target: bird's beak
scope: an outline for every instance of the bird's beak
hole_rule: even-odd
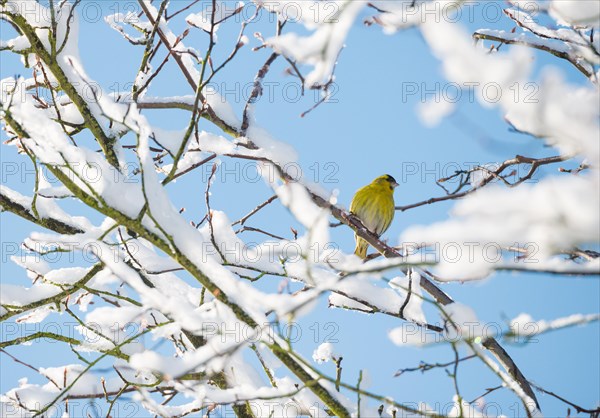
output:
[[[393,183],[392,181],[392,185],[391,183],[393,189],[394,189],[399,185],[398,183],[394,181]]]

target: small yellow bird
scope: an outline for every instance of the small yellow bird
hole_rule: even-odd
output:
[[[385,232],[389,227],[395,214],[394,189],[398,184],[391,175],[384,175],[375,179],[372,183],[359,189],[354,196],[350,206],[350,212],[355,215],[360,219],[367,229],[379,236]],[[356,245],[354,253],[360,258],[365,259],[367,255],[368,242],[355,234]]]

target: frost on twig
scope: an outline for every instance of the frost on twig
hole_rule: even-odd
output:
[[[477,415],[484,395],[502,391],[519,400],[532,417],[545,405],[537,400],[525,366],[517,363],[499,342],[531,341],[547,332],[598,321],[597,314],[578,314],[554,321],[535,321],[524,313],[512,321],[508,330],[488,335],[473,308],[452,298],[458,282],[483,278],[500,271],[550,273],[556,276],[594,277],[598,275],[597,231],[598,93],[595,86],[580,86],[551,73],[541,80],[538,103],[506,100],[479,105],[498,108],[508,127],[524,141],[541,141],[554,148],[550,156],[521,155],[461,170],[437,181],[445,194],[395,208],[401,211],[457,200],[449,216],[429,225],[408,225],[397,243],[394,237],[378,237],[338,203],[338,194],[289,169],[300,166],[300,156],[292,145],[266,131],[260,100],[280,63],[308,89],[322,94],[309,111],[324,111],[342,48],[365,11],[378,13],[372,20],[389,32],[417,26],[428,50],[439,59],[445,78],[456,83],[497,83],[503,87],[531,80],[532,68],[528,54],[480,47],[461,26],[424,12],[438,2],[263,2],[229,5],[218,1],[180,3],[139,0],[137,12],[109,13],[103,20],[139,62],[122,72],[132,78],[127,88],[114,90],[94,80],[79,51],[80,30],[88,23],[77,14],[84,3],[1,1],[0,15],[16,33],[0,44],[3,53],[18,56],[23,76],[2,78],[0,105],[8,155],[32,171],[28,181],[8,181],[0,189],[0,206],[5,215],[28,223],[27,237],[14,236],[11,262],[24,272],[17,284],[1,283],[0,321],[13,329],[71,321],[73,327],[6,336],[0,343],[0,355],[35,374],[36,379],[16,379],[2,397],[2,415],[9,409],[22,416],[43,416],[56,407],[75,408],[73,399],[101,400],[109,417],[126,396],[150,414],[175,417],[230,408],[237,416],[284,416],[293,408],[299,415],[393,416],[400,411],[420,416]],[[455,393],[448,410],[393,400],[393,390],[372,390],[368,370],[377,356],[361,356],[358,377],[352,374],[356,354],[344,343],[320,339],[306,352],[293,334],[297,324],[321,336],[324,330],[309,325],[310,314],[319,303],[333,309],[329,312],[352,321],[360,315],[373,327],[351,330],[361,337],[370,331],[401,346],[422,332],[453,353],[453,360],[402,366],[399,379],[411,372],[446,368]],[[522,33],[478,31],[480,37],[498,36],[503,44],[527,43],[573,62],[594,84],[597,62],[597,39],[592,37],[590,18],[558,6],[547,10],[565,26],[557,29],[534,22],[515,2],[506,19],[522,28]],[[213,84],[241,72],[252,82],[248,97],[236,104],[219,94]],[[242,199],[227,176],[226,162],[245,162],[259,173],[256,182],[243,183],[252,199]],[[44,357],[29,364],[24,354],[32,343],[51,343],[71,358],[49,368]],[[342,229],[366,239],[375,251],[365,262],[340,249]],[[464,262],[432,257],[441,245],[458,242],[465,253],[478,246],[491,250]],[[463,365],[467,359],[496,383],[468,396]],[[438,124],[450,113],[448,107],[428,118]],[[386,342],[366,339],[360,345],[378,348]],[[68,264],[46,260],[55,255],[68,255]],[[255,67],[247,69],[249,53],[257,59]],[[547,390],[570,407],[578,405]],[[251,41],[245,33],[251,29],[260,34]],[[175,128],[161,126],[165,114]],[[394,324],[382,332],[379,321]],[[344,228],[331,229],[332,217]],[[267,15],[274,25],[257,22]],[[302,15],[290,13],[295,3]],[[330,321],[325,332],[340,325]],[[362,117],[347,123],[365,123]]]

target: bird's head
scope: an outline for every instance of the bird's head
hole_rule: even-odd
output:
[[[373,183],[383,186],[389,187],[392,191],[396,186],[397,188],[398,184],[395,179],[391,175],[387,174],[376,178]]]

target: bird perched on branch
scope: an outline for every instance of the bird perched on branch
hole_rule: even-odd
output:
[[[395,206],[393,194],[395,188],[399,185],[391,175],[384,175],[375,179],[372,183],[359,189],[354,196],[350,206],[350,212],[358,217],[367,229],[378,236],[384,233],[389,227],[393,219],[395,212]],[[355,234],[356,245],[354,253],[360,258],[365,259],[367,255],[367,250],[369,245],[367,241]]]

